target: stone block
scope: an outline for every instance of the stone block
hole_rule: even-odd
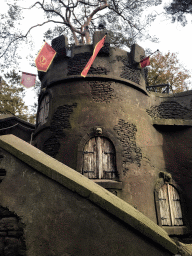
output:
[[[19,242],[18,239],[14,238],[5,238],[4,256],[18,256],[18,246]]]
[[[103,46],[98,54],[98,56],[109,56],[110,40],[109,35],[107,35],[105,41],[104,46]],[[94,49],[97,43],[104,37],[107,32],[106,30],[101,30],[103,31],[96,31],[93,35],[93,49]]]
[[[58,54],[64,56],[62,55],[66,56],[66,49],[68,45],[68,38],[66,36],[62,35],[58,37],[53,39],[51,45],[52,43],[52,47]]]
[[[131,47],[131,51],[130,54],[131,60],[133,64],[139,63],[145,56],[145,52],[144,49],[137,44],[133,44]]]
[[[0,221],[0,231],[12,230],[17,231],[15,230],[19,230],[18,223],[17,224],[17,219],[14,217],[9,217],[5,218],[2,218]]]
[[[4,237],[7,236],[7,232],[0,232],[0,237]]]
[[[23,235],[23,232],[18,230],[19,231],[8,231],[8,236],[17,237],[19,237]]]
[[[4,208],[1,206],[0,207],[0,216],[2,217],[7,216],[5,217],[10,216],[13,214],[8,210],[9,209]]]
[[[4,247],[4,238],[2,237],[0,237],[0,255],[3,255]]]

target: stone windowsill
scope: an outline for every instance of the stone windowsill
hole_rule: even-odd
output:
[[[162,227],[168,234],[169,235],[184,235],[189,233],[189,231],[187,227],[185,226],[169,226],[171,227],[165,226],[167,227],[163,226]]]
[[[93,181],[99,185],[107,189],[120,189],[121,191],[122,187],[122,182],[120,182],[113,180],[97,179],[92,179],[92,181]]]

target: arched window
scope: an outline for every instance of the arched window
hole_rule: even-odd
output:
[[[97,136],[90,139],[86,144],[84,148],[83,155],[83,163],[82,174],[91,179],[115,179],[116,177],[116,166],[115,153],[115,149],[111,141],[104,137]]]
[[[38,116],[37,125],[40,126],[38,125],[42,125],[47,122],[49,111],[49,95],[47,94],[43,99],[40,104]]]
[[[160,217],[162,226],[183,226],[183,220],[181,207],[180,198],[178,193],[174,186],[173,186],[168,183],[166,184],[164,184],[159,190],[158,194],[158,198],[160,210]]]

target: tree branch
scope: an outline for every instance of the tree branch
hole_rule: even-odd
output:
[[[50,9],[46,9],[44,6],[44,0],[43,1],[43,3],[40,3],[39,1],[35,3],[29,8],[27,9],[32,9],[34,7],[39,4],[41,7],[45,12],[49,12],[54,13],[61,17],[61,18],[66,25],[66,21],[64,17],[62,16],[64,15],[62,15],[58,12],[56,10]],[[22,9],[26,9],[28,8],[24,8]]]
[[[108,3],[107,0],[102,0],[99,2],[104,2],[104,4],[100,6],[99,6],[95,9],[93,11],[89,16],[82,27],[82,32],[84,29],[84,33],[83,35],[85,36],[87,44],[88,43],[89,44],[91,40],[90,39],[89,30],[88,32],[88,27],[94,15],[100,11],[108,7]]]
[[[42,26],[50,22],[56,23],[60,23],[63,24],[63,22],[56,21],[52,20],[47,20],[49,21],[46,21],[40,24],[35,25],[30,28],[25,35],[18,36],[11,41],[6,48],[2,55],[0,55],[0,58],[2,58],[5,54],[9,48],[11,44],[12,44],[18,40],[23,39],[27,37],[31,30],[37,27]]]

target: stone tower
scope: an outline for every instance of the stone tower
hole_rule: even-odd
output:
[[[66,37],[62,36],[52,40],[52,47],[58,52],[47,73],[39,72],[39,77],[41,81],[41,92],[39,98],[36,129],[33,138],[33,145],[73,169],[99,184],[132,205],[156,223],[161,225],[160,206],[155,203],[153,190],[157,189],[157,184],[171,183],[173,172],[165,156],[165,150],[170,151],[164,140],[164,130],[160,128],[166,118],[162,116],[168,109],[170,116],[172,106],[176,104],[182,114],[183,110],[179,102],[182,97],[173,99],[177,103],[172,104],[173,100],[169,96],[157,96],[146,91],[146,69],[140,69],[138,64],[145,56],[144,50],[136,44],[132,46],[130,52],[111,47],[109,38],[106,39],[105,44],[99,53],[90,69],[86,78],[81,77],[81,73],[92,54],[95,45],[104,35],[104,31],[97,31],[93,36],[93,44],[68,47]],[[157,123],[157,114],[161,121]],[[171,141],[171,135],[167,140]],[[172,119],[168,114],[168,119]]]

